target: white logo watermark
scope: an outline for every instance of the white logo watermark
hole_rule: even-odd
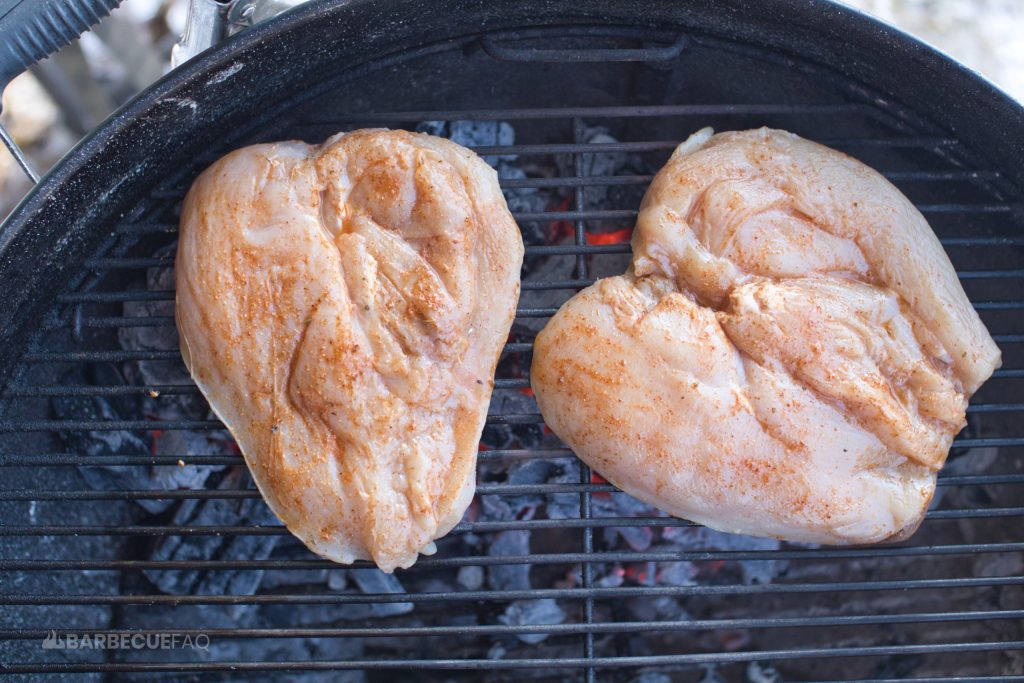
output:
[[[128,632],[110,633],[88,633],[58,632],[52,629],[42,643],[42,649],[47,650],[163,650],[188,649],[209,650],[210,638],[204,634],[191,634],[170,632],[152,633],[132,633]]]

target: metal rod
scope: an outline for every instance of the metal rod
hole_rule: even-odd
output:
[[[590,667],[607,668],[625,668],[690,664],[744,662],[764,660],[788,660],[879,656],[901,656],[932,653],[951,654],[966,652],[1003,652],[1024,650],[1024,641],[941,643],[922,645],[855,646],[689,654],[582,658],[502,659],[499,666],[508,669],[533,669],[560,670]],[[382,670],[401,669],[462,670],[492,670],[497,662],[491,659],[368,659],[334,661],[310,660],[263,662],[233,661],[156,663],[152,662],[111,663],[107,662],[85,663],[11,664],[0,663],[0,672],[18,673],[148,672],[153,673],[176,673],[218,671],[321,671],[363,669]]]
[[[741,595],[854,593],[885,591],[974,589],[1024,585],[1024,576],[1005,577],[974,577],[931,579],[909,579],[848,582],[818,582],[783,584],[695,584],[683,586],[646,586],[501,590],[371,594],[353,593],[302,593],[246,595],[210,595],[176,596],[163,594],[141,595],[15,595],[13,604],[31,605],[54,604],[64,599],[82,604],[109,604],[103,600],[132,604],[188,603],[214,605],[259,604],[353,604],[409,602],[417,603],[484,602],[498,602],[537,598],[580,600],[591,597],[597,600],[620,600],[625,598],[670,596],[675,597]],[[277,561],[272,569],[299,570],[338,566],[325,560]],[[61,566],[45,568],[59,570],[76,569]],[[262,566],[234,569],[262,570]],[[141,569],[122,565],[121,569]]]
[[[576,634],[643,633],[649,631],[697,631],[727,629],[763,629],[894,624],[913,624],[1014,619],[1024,618],[1024,610],[992,610],[994,611],[938,612],[898,614],[846,615],[825,615],[809,617],[766,617],[655,621],[631,621],[608,623],[575,623],[518,625],[490,624],[459,626],[415,626],[328,628],[156,629],[75,629],[78,635],[151,634],[206,635],[212,639],[293,638],[347,638],[416,637],[502,635],[544,633],[553,635]],[[0,629],[0,639],[44,639],[50,631],[37,629]]]
[[[174,525],[154,526],[26,525],[0,526],[0,536],[221,536],[225,535],[256,536],[286,535],[290,533],[285,526],[180,526]],[[597,518],[585,516],[578,519],[542,519],[487,522],[462,522],[452,530],[457,533],[493,533],[512,530],[569,529],[582,529],[585,554],[593,552],[592,529],[641,527],[662,528],[682,528],[699,526],[690,521],[669,517],[619,517]],[[1024,507],[1007,508],[956,509],[929,511],[926,521],[972,518],[1024,517]],[[584,562],[583,587],[589,587],[585,569],[591,565]],[[591,495],[590,490],[580,493],[581,500]],[[585,542],[589,535],[590,543]]]
[[[40,179],[40,175],[31,162],[17,144],[13,138],[2,124],[0,124],[0,138],[27,177],[31,180],[33,184],[37,184]]]
[[[979,553],[1024,552],[1024,542],[1010,543],[981,543],[949,545],[847,548],[843,547],[771,550],[729,551],[714,550],[610,551],[587,553],[574,552],[519,555],[423,557],[407,572],[447,567],[546,564],[574,565],[587,561],[598,563],[615,562],[656,562],[766,560],[834,560],[876,558],[968,555]],[[337,564],[325,560],[29,560],[0,559],[0,571],[54,571],[176,569],[304,569],[337,568]],[[191,595],[183,596],[108,596],[112,600],[126,599],[149,602],[165,599],[172,602],[190,602],[217,601],[218,596]],[[253,596],[219,596],[236,600],[261,600],[275,596],[257,595]],[[18,596],[7,595],[3,599],[10,604],[32,604],[17,602]],[[371,562],[355,562],[352,567],[375,567]],[[53,600],[55,596],[38,596],[32,600],[40,601]],[[766,587],[786,588],[787,584],[766,584]],[[400,594],[404,598],[411,598],[413,594]],[[83,600],[94,600],[93,596],[84,596]],[[525,591],[528,598],[536,597]]]

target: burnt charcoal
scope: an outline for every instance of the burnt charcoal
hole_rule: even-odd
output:
[[[322,672],[309,671],[303,672],[291,672],[275,679],[287,683],[363,683],[368,680],[365,672],[356,670],[342,670],[344,671]],[[354,645],[356,641],[352,639],[341,639],[346,643],[352,644],[351,649],[355,653],[348,658],[357,659],[362,653],[362,647]],[[318,656],[319,660],[338,659],[337,655],[324,653]],[[266,680],[263,676],[242,679],[261,683]],[[325,650],[319,641],[313,641],[310,646],[318,650]],[[236,677],[231,680],[240,680]]]
[[[528,275],[530,280],[543,281],[561,281],[573,279],[575,275],[576,259],[570,256],[552,256],[540,259],[529,257],[524,262],[524,276]],[[564,290],[550,289],[533,289],[521,291],[519,304],[520,308],[538,308],[559,307],[573,294]],[[531,318],[518,318],[513,325],[513,332],[530,339],[546,325],[548,318]],[[564,244],[572,244],[571,238],[560,242]]]
[[[901,656],[895,655],[881,662],[876,666],[871,679],[902,679],[911,680],[915,677],[910,675],[925,662],[925,658],[920,655],[915,654]],[[782,680],[780,675],[778,681]],[[751,683],[761,683],[759,681]],[[1021,670],[1018,668],[1015,672]]]
[[[565,613],[554,599],[546,598],[533,600],[518,600],[511,603],[502,615],[498,615],[498,622],[507,625],[525,625],[558,624],[563,623],[565,619]],[[519,640],[528,644],[537,644],[547,639],[550,634],[544,633],[521,633],[516,635]]]
[[[657,169],[646,163],[641,155],[635,153],[617,152],[599,152],[592,154],[588,154],[580,156],[583,175],[591,177],[627,175],[645,175],[654,173]],[[596,185],[587,187],[584,193],[583,209],[612,209],[628,207],[638,207],[647,188],[643,185],[609,186]],[[584,126],[580,138],[584,144],[604,144],[620,142],[610,132],[609,128],[602,126]],[[573,157],[564,156],[557,159],[561,175],[570,175],[574,174]]]
[[[1024,556],[1017,554],[981,554],[974,560],[972,576],[979,577],[1018,576],[1024,575]]]
[[[327,572],[327,584],[329,589],[335,591],[344,591],[349,585],[348,577],[346,570],[337,569]]]
[[[483,521],[497,521],[528,520],[533,518],[538,507],[542,502],[542,496],[509,496],[505,497],[491,496],[485,496],[481,499],[479,519]]]
[[[686,550],[778,550],[781,546],[781,542],[775,539],[729,534],[704,527],[670,527],[663,530],[662,539]],[[729,565],[738,567],[741,580],[746,584],[769,584],[789,566],[787,560],[743,560]]]
[[[219,661],[313,661],[359,659],[364,653],[364,640],[360,638],[273,638],[267,639],[237,638],[233,639],[210,636],[208,649],[182,649],[170,650],[150,649],[114,651],[115,660],[132,662]],[[300,609],[287,605],[275,605],[248,611],[240,617],[236,611],[216,606],[128,607],[123,610],[121,628],[171,629],[188,628],[211,629],[238,628],[297,628],[305,626],[321,626],[334,623],[337,619],[335,614],[325,615],[316,608],[321,606],[306,605]],[[362,672],[311,672],[311,677],[299,672],[279,680],[360,683],[366,680]],[[233,681],[255,682],[268,680],[266,672],[233,672],[229,679]],[[117,679],[145,681],[152,680],[152,674],[122,675]],[[314,615],[321,616],[321,621],[309,623],[308,619]],[[166,680],[193,681],[194,676]]]
[[[360,591],[367,595],[378,594],[402,594],[406,592],[399,579],[392,574],[387,574],[376,568],[348,569],[349,576],[358,587]],[[372,615],[381,617],[407,614],[413,610],[413,602],[389,602],[385,603],[376,603],[371,606]]]
[[[999,449],[992,447],[957,449],[959,452],[955,458],[951,455],[943,469],[944,473],[948,475],[965,475],[978,474],[992,471],[992,466],[999,456]],[[948,487],[940,486],[936,488],[929,509],[936,509],[944,502],[952,502],[952,506],[963,507],[981,507],[991,503],[986,487]]]
[[[203,432],[180,430],[166,430],[154,432],[153,443],[154,455],[167,456],[201,456],[234,455],[233,442],[226,431],[215,431]],[[185,464],[183,459],[177,467],[162,466],[152,468],[152,475],[159,483],[161,487],[168,490],[181,489],[199,489],[204,487],[211,474],[225,469],[227,465],[195,465]]]
[[[122,348],[129,350],[177,350],[179,346],[178,332],[173,325],[158,326],[126,326],[118,329],[118,340]],[[138,379],[147,384],[164,384],[188,382],[189,377],[183,363],[178,361],[140,361],[125,364],[125,371],[131,380]],[[173,300],[155,301],[127,301],[122,305],[125,317],[138,317],[173,316],[175,304]],[[175,288],[173,267],[158,267],[147,269],[147,289],[151,291],[169,291]],[[153,256],[159,258],[174,258],[177,244],[172,243],[155,251]],[[193,398],[189,396],[169,397],[173,401],[188,402]]]
[[[609,588],[620,587],[624,582],[624,570],[620,567],[616,565],[606,574],[593,581],[594,585],[598,587]]]
[[[652,544],[654,535],[652,529],[648,527],[625,526],[617,528],[606,528],[604,536],[606,541],[609,545],[614,545],[619,538],[631,549],[637,551],[646,551]]]
[[[545,502],[544,496],[537,494],[524,494],[526,495],[484,496],[481,507],[481,518],[490,521],[526,520],[534,518],[537,511]],[[552,464],[542,460],[515,461],[508,469],[506,480],[509,485],[521,485],[540,484],[548,481],[548,474],[552,469]]]
[[[543,496],[536,494],[526,494],[524,495],[482,496],[479,508],[480,519],[485,521],[531,520],[544,502]],[[512,464],[506,472],[502,472],[503,463],[493,461],[480,471],[485,475],[500,476],[504,474],[507,482],[514,485],[529,484],[538,484],[544,482],[548,464],[543,461],[522,461]]]
[[[606,497],[597,497],[592,500],[595,516],[623,517],[652,516],[660,514],[656,509],[624,493],[614,492]],[[635,526],[633,527],[608,527],[603,530],[603,535],[606,543],[610,546],[614,546],[620,539],[630,548],[637,551],[647,550],[651,545],[654,539],[653,530],[647,526]]]
[[[424,121],[416,126],[416,131],[447,138],[463,146],[469,147],[492,146],[507,146],[515,143],[515,131],[510,123],[503,121],[473,120],[456,120],[454,121]],[[490,155],[481,157],[491,166],[496,166],[502,162],[515,161],[516,155]]]
[[[298,586],[321,585],[326,583],[330,588],[330,581],[334,579],[332,574],[329,579],[328,570],[306,569],[308,570],[264,570],[259,588],[263,591],[271,591],[282,588],[288,588]]]
[[[598,177],[619,175],[624,169],[638,169],[638,163],[631,163],[631,155],[624,152],[600,152],[580,156],[583,175],[589,177]],[[581,137],[583,143],[600,145],[616,143],[620,141],[611,135],[608,128],[603,127],[585,127]],[[593,200],[599,202],[607,197],[608,186],[595,186],[592,194]]]
[[[486,426],[481,438],[482,443],[493,449],[504,449],[517,448],[534,449],[539,448],[544,436],[542,428],[539,424],[494,424]],[[489,411],[492,414],[513,414],[536,413],[538,409],[535,400],[530,396],[522,392],[501,390],[492,394]],[[500,375],[513,374],[521,374],[503,366],[499,371]],[[506,365],[510,362],[506,360],[502,365]]]
[[[188,536],[170,535],[162,538],[149,557],[156,561],[251,560],[267,559],[278,540],[278,536],[220,535]],[[181,595],[187,594],[206,595],[251,595],[255,593],[262,577],[261,570],[143,570],[146,577],[165,593]],[[263,501],[257,499],[229,499],[185,500],[175,514],[172,523],[181,526],[265,526],[280,524]],[[231,470],[218,487],[225,490],[243,488],[248,479],[248,472],[240,467]]]
[[[749,663],[744,672],[744,681],[747,683],[783,683],[783,679],[780,673],[773,667],[769,664],[754,661]]]
[[[580,496],[576,493],[558,493],[547,496],[546,511],[548,519],[574,519],[580,517]],[[564,460],[559,463],[555,471],[548,479],[548,483],[576,484],[580,482],[580,470],[581,462],[573,458],[568,460]]]
[[[718,673],[717,668],[713,665],[706,665],[705,668],[704,673],[699,683],[726,683],[726,680]]]
[[[515,485],[532,484],[541,484],[547,482],[550,475],[555,465],[548,461],[540,459],[534,459],[517,462],[510,466],[508,474],[508,482]]]
[[[68,451],[90,457],[123,455],[144,456],[148,454],[213,454],[225,452],[225,446],[212,443],[209,435],[169,431],[161,432],[153,439],[143,433],[104,430],[87,432],[69,431],[60,433]],[[81,466],[81,475],[92,489],[105,491],[189,489],[202,488],[210,474],[222,467],[185,465],[178,467],[137,465]],[[140,402],[133,397],[66,396],[53,398],[51,402],[55,416],[60,419],[112,421],[137,418]],[[114,366],[101,364],[94,367],[88,375],[74,374],[64,378],[68,384],[88,384],[106,386],[125,385],[124,379]],[[149,513],[158,514],[170,509],[175,502],[170,500],[136,499],[136,503]]]
[[[142,398],[142,413],[159,420],[196,419],[209,419],[212,415],[208,403],[202,395],[197,392]],[[122,366],[122,370],[130,385],[158,385],[191,384],[191,379],[181,359],[151,361],[147,360],[126,362]],[[154,326],[127,326],[118,329],[118,341],[122,349],[132,351],[176,351],[179,347],[179,339],[176,327],[172,325]],[[122,305],[125,317],[174,317],[174,301],[162,300],[158,301],[127,301]],[[147,269],[147,290],[152,291],[166,291],[174,289],[174,270],[170,266]],[[173,243],[157,250],[153,256],[160,258],[173,258],[177,245]]]
[[[676,599],[670,596],[639,596],[628,602],[628,610],[635,620],[644,621],[683,620],[689,619],[689,615]]]
[[[527,564],[509,564],[507,565],[493,565],[488,568],[488,586],[494,590],[524,590],[530,588],[529,574],[530,568]],[[525,530],[510,530],[498,534],[487,550],[489,556],[516,556],[529,554],[529,542],[530,532]]]
[[[630,679],[630,683],[672,683],[672,679],[666,674],[655,672],[647,672]],[[706,682],[702,679],[701,683],[705,683]]]
[[[106,604],[86,604],[62,603],[58,598],[50,604],[26,605],[11,601],[0,604],[0,620],[6,629],[31,629],[71,631],[113,627],[113,607]],[[3,557],[8,560],[45,558],[52,561],[115,560],[122,558],[126,543],[120,539],[98,536],[61,536],[9,535],[3,539]],[[98,505],[78,504],[71,507],[60,501],[1,501],[0,510],[6,525],[30,525],[67,524],[69,516],[73,514],[74,524],[102,526],[128,524],[139,512],[125,504]],[[106,595],[119,593],[120,571],[25,572],[3,571],[0,575],[0,591],[5,595]],[[106,654],[101,650],[56,651],[42,649],[40,639],[7,639],[0,640],[0,662],[25,664],[60,663],[102,663]],[[9,490],[31,490],[46,486],[56,490],[73,490],[82,486],[81,479],[73,468],[51,468],[42,479],[38,468],[5,468],[4,487]],[[1,676],[5,680],[51,681],[57,678],[41,674],[37,676]],[[98,682],[105,679],[101,675],[82,674],[74,680]],[[6,451],[10,452],[12,439],[0,437]]]
[[[460,587],[470,591],[475,591],[480,589],[483,585],[485,576],[483,568],[479,566],[465,566],[460,568],[457,574],[457,581]]]
[[[658,563],[657,577],[659,585],[683,586],[696,584],[697,569],[691,562],[681,561],[679,562],[672,562]]]
[[[647,516],[660,515],[659,511],[654,507],[635,498],[627,493],[619,492],[614,492],[610,494],[609,498],[616,513],[622,516]]]
[[[315,627],[350,621],[360,621],[373,618],[375,615],[370,604],[364,603],[336,604],[326,603],[325,604],[303,605],[299,610],[293,605],[276,604],[259,607],[259,616],[276,627],[283,628],[294,628]]]

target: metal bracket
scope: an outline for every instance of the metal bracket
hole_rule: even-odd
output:
[[[222,40],[227,34],[227,15],[231,4],[223,0],[190,0],[187,12],[184,31],[179,41],[173,46],[171,54],[171,67],[175,68]]]
[[[190,0],[184,33],[172,50],[171,66],[175,68],[229,36],[280,14],[309,0]]]
[[[232,34],[274,17],[283,12],[309,1],[310,0],[233,0],[228,13],[228,20],[231,28],[230,33]]]

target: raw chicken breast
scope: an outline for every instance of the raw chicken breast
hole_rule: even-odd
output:
[[[471,152],[447,140],[399,131],[363,130],[336,136],[317,147],[291,142],[250,146],[223,157],[198,178],[184,202],[176,266],[177,316],[183,358],[199,388],[237,440],[260,491],[276,515],[314,552],[341,563],[370,558],[384,571],[410,566],[460,520],[474,493],[476,454],[493,384],[493,373],[516,311],[523,247],[519,231],[508,211],[493,170]]]
[[[964,426],[967,400],[1000,364],[999,351],[968,300],[937,238],[914,206],[878,173],[843,154],[782,131],[762,129],[716,135],[705,129],[680,146],[654,180],[644,200],[633,237],[634,262],[626,274],[597,282],[568,301],[537,337],[531,374],[532,386],[547,424],[586,462],[619,488],[670,513],[724,531],[827,544],[868,543],[910,535],[923,518],[954,435]]]

